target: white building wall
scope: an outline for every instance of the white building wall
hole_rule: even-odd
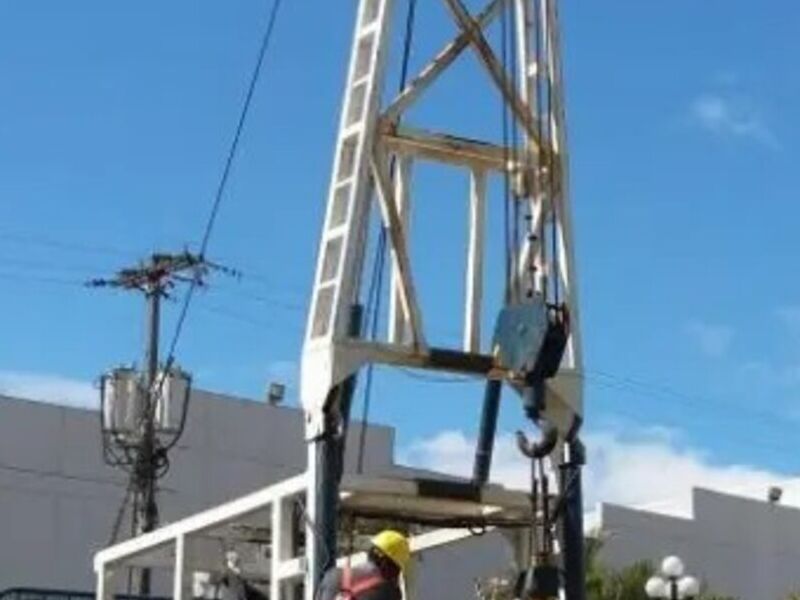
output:
[[[90,563],[95,552],[106,545],[127,484],[125,475],[102,462],[98,412],[27,401],[0,396],[0,590],[12,587],[41,587],[90,590],[95,586]],[[305,470],[305,452],[301,413],[297,410],[198,391],[193,394],[187,428],[179,446],[172,452],[172,470],[161,483],[160,501],[162,522],[170,521],[233,498]],[[367,437],[366,472],[389,472],[392,468],[393,431],[388,427],[370,426]],[[359,423],[351,427],[348,464],[354,466]],[[126,521],[122,535],[131,528]]]
[[[693,514],[688,518],[673,517],[606,504],[601,507],[601,529],[606,540],[602,550],[602,560],[610,566],[619,568],[640,560],[648,560],[656,564],[665,556],[674,553],[683,559],[689,572],[697,576],[716,592],[731,595],[744,600],[783,600],[788,593],[800,589],[800,510],[696,488],[693,492]]]
[[[127,484],[126,476],[102,463],[99,434],[99,415],[93,411],[49,405],[0,396],[0,589],[23,586],[91,590],[94,584],[90,561],[95,552],[106,545]],[[656,563],[666,554],[679,554],[689,569],[716,590],[746,600],[781,600],[788,591],[800,589],[800,510],[703,490],[693,491],[693,514],[685,519],[611,505],[602,505],[600,522],[607,538],[602,557],[609,566],[621,567],[643,559]],[[172,456],[172,469],[161,485],[162,521],[170,521],[221,503],[302,471],[306,465],[301,412],[297,410],[197,391],[193,396],[187,430]],[[490,534],[426,553],[417,572],[416,599],[473,598],[474,578],[502,571],[510,562],[508,547],[500,535]],[[367,438],[366,471],[375,474],[410,474],[393,463],[393,432],[389,427],[370,426]],[[347,463],[353,468],[360,425],[353,425]]]

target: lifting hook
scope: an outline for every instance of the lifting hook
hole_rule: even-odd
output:
[[[519,450],[527,457],[531,459],[542,459],[551,453],[554,449],[558,440],[558,433],[556,427],[545,417],[541,415],[532,418],[537,427],[541,432],[541,439],[532,442],[523,431],[516,431],[516,439]]]

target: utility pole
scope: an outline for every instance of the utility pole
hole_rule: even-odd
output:
[[[111,452],[113,459],[108,463],[129,469],[134,499],[133,523],[136,536],[154,530],[158,524],[157,481],[167,463],[166,451],[173,446],[183,431],[177,430],[164,431],[164,424],[159,422],[159,403],[167,401],[162,397],[166,381],[171,375],[172,364],[165,364],[161,376],[159,372],[159,342],[161,307],[162,299],[169,298],[171,290],[180,282],[204,288],[206,275],[213,270],[235,275],[234,271],[207,261],[203,256],[186,252],[173,254],[155,253],[147,260],[133,267],[120,270],[112,279],[93,279],[86,284],[91,287],[110,287],[143,293],[147,303],[146,337],[144,357],[144,372],[136,375],[140,383],[140,395],[131,399],[141,410],[134,411],[139,417],[126,431],[115,426],[110,427],[106,424],[111,422],[104,417],[104,444],[110,435],[112,443],[121,449],[123,457]],[[151,577],[149,569],[142,569],[137,594],[149,597],[151,589]],[[180,423],[184,421],[186,404],[184,400]],[[115,410],[104,401],[104,410]],[[164,440],[164,433],[171,434],[172,439]],[[189,392],[187,383],[186,398]]]
[[[156,501],[156,477],[157,465],[155,459],[155,419],[148,416],[143,421],[141,461],[134,471],[142,504],[136,506],[140,513],[136,518],[138,529],[137,534],[145,533],[153,530],[158,522],[158,507]],[[145,407],[146,415],[155,414],[155,405],[160,395],[156,389],[157,384],[160,323],[160,303],[162,298],[164,277],[159,274],[144,288],[148,306],[148,316],[145,389],[147,390]],[[150,593],[150,571],[146,569],[141,572],[140,594],[147,597]]]

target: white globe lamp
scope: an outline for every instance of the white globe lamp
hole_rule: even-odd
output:
[[[684,572],[684,565],[680,558],[676,556],[668,556],[663,561],[661,567],[662,573],[667,577],[671,579],[677,579],[683,576]]]
[[[645,591],[649,598],[658,599],[665,599],[669,597],[668,583],[661,578],[656,576],[657,577],[652,577],[646,582]]]
[[[690,576],[686,576],[681,578],[678,582],[678,590],[680,598],[693,598],[700,594],[700,585],[698,580],[694,577]]]

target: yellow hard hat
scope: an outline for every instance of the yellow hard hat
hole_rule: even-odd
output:
[[[403,534],[393,530],[384,530],[371,539],[371,544],[398,566],[401,570],[405,570],[410,560],[410,548],[408,540]]]

